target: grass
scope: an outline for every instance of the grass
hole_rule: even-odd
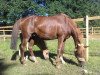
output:
[[[54,55],[56,55],[57,49],[57,40],[54,40],[46,41],[47,43],[48,49],[49,47],[51,59],[49,60],[44,60],[42,57],[41,53],[38,53],[37,57],[38,63],[30,62],[32,61],[28,60],[26,61],[26,65],[24,65],[20,64],[19,59],[19,57],[16,57],[18,58],[14,61],[11,61],[11,58],[13,54],[14,54],[12,50],[10,50],[10,41],[8,38],[5,42],[1,40],[0,41],[1,45],[0,43],[0,75],[82,75],[83,73],[81,68],[76,65],[77,61],[75,57],[74,56],[74,45],[72,39],[68,39],[66,42],[64,56],[66,59],[67,57],[66,64],[62,64],[60,69],[58,69],[54,66],[52,62],[56,61],[55,60]],[[86,65],[86,69],[87,69],[89,73],[86,75],[99,75],[100,73],[100,46],[99,47],[100,43],[100,40],[90,40],[90,46],[89,50],[90,54],[89,60]],[[38,47],[36,46],[33,47],[33,48],[35,52],[36,53],[40,51]]]

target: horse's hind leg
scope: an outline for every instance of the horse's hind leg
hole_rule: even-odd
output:
[[[30,39],[29,42],[29,48],[28,46],[29,50],[29,51],[31,55],[30,59],[35,62],[37,62],[36,58],[33,52],[33,49],[32,48],[34,44],[34,40],[32,39]]]
[[[21,56],[21,60],[20,60],[23,65],[25,62],[24,55],[24,51],[25,51],[28,40],[29,39],[23,38],[21,42],[20,47]]]

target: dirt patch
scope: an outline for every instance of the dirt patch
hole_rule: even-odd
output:
[[[100,35],[99,34],[95,34],[95,35],[90,34],[89,37],[89,39],[100,39]]]

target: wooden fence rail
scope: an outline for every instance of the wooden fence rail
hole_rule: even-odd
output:
[[[5,42],[6,37],[7,38],[10,38],[11,36],[12,28],[12,26],[8,27],[9,26],[5,27],[0,27],[0,38],[3,38]],[[98,35],[99,34],[100,36],[100,27],[91,27],[89,30],[89,34],[93,35],[97,34]],[[81,32],[84,34],[86,34],[86,28],[80,28]],[[11,28],[11,29],[7,29],[7,28]]]
[[[89,17],[88,21],[89,20],[99,20],[100,18],[100,16],[92,16],[94,17]],[[82,21],[86,20],[84,19],[86,18],[79,18],[75,19],[72,19],[77,22]]]

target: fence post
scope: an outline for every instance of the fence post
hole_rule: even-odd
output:
[[[86,24],[86,46],[88,46],[89,46],[89,19],[87,14],[86,16],[85,22]],[[88,61],[89,55],[89,48],[87,47],[86,50],[86,61]]]
[[[28,50],[29,44],[27,41],[27,45],[26,49]]]
[[[3,38],[5,42],[5,30],[3,28]]]
[[[93,30],[93,26],[92,28],[92,36],[94,32]]]

